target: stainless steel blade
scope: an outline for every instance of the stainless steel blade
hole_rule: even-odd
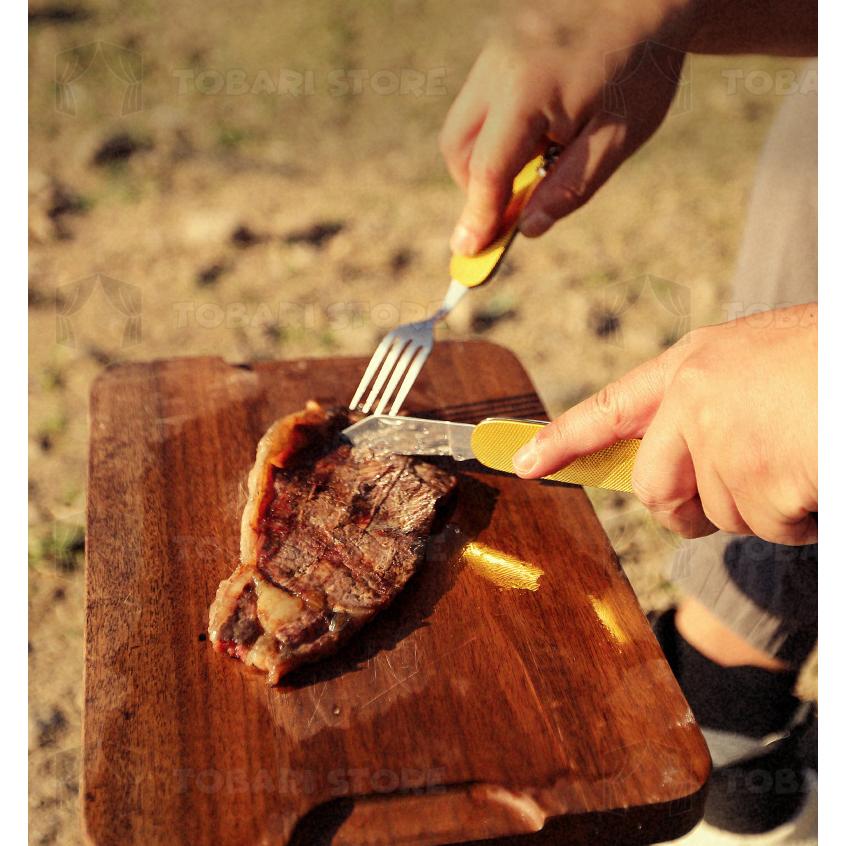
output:
[[[474,457],[471,445],[471,436],[475,426],[467,424],[417,418],[381,415],[368,417],[345,429],[342,433],[356,446],[364,446],[379,452],[415,455],[451,456],[457,460],[466,460]]]

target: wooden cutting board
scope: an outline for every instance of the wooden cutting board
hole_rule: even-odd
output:
[[[217,358],[187,358],[117,366],[106,371],[92,388],[88,522],[83,806],[86,837],[95,844],[250,846],[254,844],[435,844],[504,838],[510,843],[572,842],[632,844],[676,837],[700,819],[710,763],[705,744],[583,490],[476,471],[463,476],[457,505],[431,543],[427,562],[395,602],[336,656],[295,673],[271,690],[260,675],[213,651],[205,638],[208,608],[220,580],[230,574],[238,557],[239,520],[257,440],[275,418],[301,408],[308,399],[341,404],[350,397],[366,363],[360,359],[324,359],[230,365]],[[406,405],[411,412],[472,422],[491,415],[541,417],[545,412],[522,366],[510,352],[485,342],[439,343]],[[466,551],[468,542],[543,570],[538,590],[504,589],[490,582]]]

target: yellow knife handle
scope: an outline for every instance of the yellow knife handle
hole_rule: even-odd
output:
[[[619,441],[601,450],[581,457],[555,473],[542,478],[550,480],[629,493],[632,492],[631,477],[640,442],[634,439]],[[534,421],[489,418],[478,424],[472,433],[471,444],[475,457],[484,465],[502,472],[514,473],[512,459],[515,453],[534,436],[536,432],[547,424]]]
[[[543,177],[545,158],[542,154],[529,162],[514,179],[511,199],[504,214],[502,228],[492,243],[481,252],[472,257],[453,255],[450,264],[451,278],[468,287],[476,287],[491,278],[501,262],[517,231],[520,214],[535,188]]]

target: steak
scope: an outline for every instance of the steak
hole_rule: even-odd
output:
[[[256,462],[248,481],[249,492],[241,526],[241,564],[219,588],[210,612],[209,633],[214,647],[266,672],[269,685],[300,664],[329,654],[397,595],[423,558],[438,504],[452,491],[457,480],[449,472],[422,459],[382,453],[349,445],[340,432],[353,421],[346,410],[327,410],[311,402],[305,410],[276,422],[259,443]]]

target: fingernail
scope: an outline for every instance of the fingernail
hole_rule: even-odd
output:
[[[477,238],[465,225],[459,223],[456,227],[453,233],[450,241],[450,245],[453,252],[461,255],[468,256],[474,255],[478,251]]]
[[[521,474],[525,474],[531,472],[537,462],[538,457],[538,453],[535,440],[534,439],[522,447],[512,458],[512,463],[516,471]]]
[[[551,227],[554,222],[553,218],[543,211],[533,211],[521,220],[519,227],[522,234],[528,237],[536,237],[544,233]]]

